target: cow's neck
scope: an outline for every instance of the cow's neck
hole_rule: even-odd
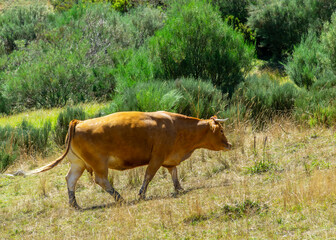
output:
[[[183,147],[185,152],[187,153],[192,152],[196,149],[201,148],[207,148],[206,137],[208,133],[209,129],[209,124],[206,120],[186,119],[184,123],[180,125],[180,130],[179,128],[178,133],[179,135],[176,143],[178,147],[184,146]]]

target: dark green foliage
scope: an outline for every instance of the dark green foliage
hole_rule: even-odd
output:
[[[245,105],[247,109],[250,113],[252,120],[259,125],[264,123],[271,119],[275,115],[290,113],[293,110],[297,93],[297,91],[294,85],[290,83],[280,84],[266,75],[259,76],[253,75],[248,77],[246,81],[239,86],[233,98],[235,102],[240,102]]]
[[[309,32],[307,36],[301,42],[296,48],[295,46],[293,53],[285,67],[287,73],[290,77],[298,86],[307,88],[308,89],[310,88],[322,71],[322,60],[321,45],[319,42],[318,38],[315,33]]]
[[[302,36],[308,32],[308,29],[312,27],[315,31],[319,31],[324,21],[329,20],[332,14],[336,9],[336,2],[333,0],[326,0],[322,1],[316,0],[284,0],[280,1],[276,0],[269,0],[267,1],[259,1],[250,8],[248,21],[248,25],[255,30],[259,39],[259,47],[268,49],[273,57],[277,59],[280,59],[292,51],[294,45],[300,42]]]
[[[229,15],[233,16],[243,23],[246,23],[248,16],[248,8],[250,4],[256,2],[255,0],[214,0],[212,1],[215,6],[218,6],[220,11],[223,18],[224,19]]]
[[[56,125],[54,129],[54,139],[56,144],[60,146],[64,146],[66,136],[68,132],[68,127],[71,120],[76,119],[81,120],[85,120],[87,116],[83,110],[83,109],[76,107],[78,108],[67,107],[65,110],[60,113],[57,119]]]
[[[6,51],[8,53],[12,51],[18,47],[18,41],[21,41],[25,45],[32,40],[36,39],[38,35],[44,28],[44,22],[48,16],[48,12],[45,6],[41,6],[34,6],[23,7],[19,7],[8,10],[0,14],[0,45],[3,44]]]
[[[3,97],[1,91],[0,94],[0,117],[1,115],[1,114],[5,113],[5,114],[9,113],[8,105],[7,100]]]
[[[191,76],[195,78],[209,79],[224,92],[232,93],[236,85],[243,80],[244,74],[249,71],[251,62],[254,54],[253,48],[245,44],[242,35],[236,32],[229,26],[223,22],[218,12],[213,9],[212,5],[200,0],[194,0],[183,3],[174,3],[168,14],[168,18],[164,27],[156,33],[155,37],[151,41],[151,47],[153,52],[159,57],[164,74],[163,78],[170,79],[175,79],[181,77],[187,77]]]

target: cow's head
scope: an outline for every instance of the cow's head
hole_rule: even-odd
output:
[[[224,133],[224,130],[221,124],[219,123],[221,123],[227,120],[228,119],[219,119],[215,116],[213,116],[209,121],[210,129],[209,138],[207,139],[209,144],[209,149],[218,151],[221,150],[227,151],[231,149],[232,146],[228,141]]]

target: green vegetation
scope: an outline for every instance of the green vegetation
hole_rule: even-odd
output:
[[[173,4],[168,14],[168,19],[165,25],[155,36],[151,41],[151,45],[158,56],[162,65],[164,77],[172,79],[191,76],[195,78],[209,79],[225,93],[232,94],[237,84],[241,82],[246,73],[249,71],[254,52],[252,46],[246,45],[241,34],[237,33],[233,29],[223,22],[218,12],[214,10],[212,6],[204,1],[187,1],[182,7],[180,3]]]
[[[268,55],[276,59],[281,59],[290,54],[295,44],[299,43],[303,35],[308,33],[309,28],[319,32],[324,22],[329,21],[332,14],[336,9],[336,2],[332,0],[318,1],[320,0],[284,0],[280,1],[274,0],[267,0],[263,1],[256,1],[256,4],[250,5],[251,8],[249,12],[248,24],[252,29],[256,30],[259,44],[258,48],[262,48],[264,52],[269,51],[266,55]]]

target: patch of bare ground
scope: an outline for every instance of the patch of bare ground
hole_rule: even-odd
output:
[[[178,196],[173,195],[173,184],[165,169],[160,169],[149,186],[146,201],[138,201],[137,194],[142,181],[145,167],[122,172],[110,171],[110,181],[126,200],[126,204],[116,205],[112,197],[93,182],[89,174],[84,174],[78,182],[77,191],[77,201],[85,210],[76,211],[68,207],[68,203],[65,176],[69,168],[67,161],[50,171],[36,176],[22,177],[12,177],[1,175],[0,180],[0,226],[1,238],[8,239],[138,239],[307,239],[330,239],[336,236],[336,138],[335,128],[309,128],[295,124],[291,121],[280,119],[267,127],[264,131],[254,131],[248,124],[238,123],[226,126],[227,137],[233,144],[234,150],[224,153],[199,150],[188,160],[182,163],[178,168],[182,184],[186,191]],[[8,169],[7,173],[20,169],[31,169],[53,160],[57,155],[45,159],[29,157],[20,160]]]

